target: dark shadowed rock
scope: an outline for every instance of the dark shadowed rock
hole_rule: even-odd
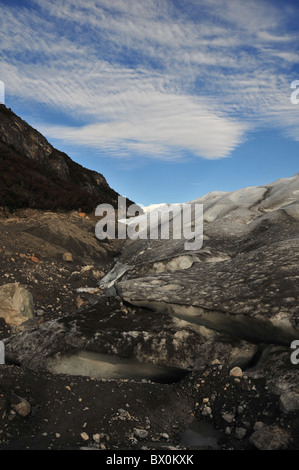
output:
[[[256,365],[245,372],[251,377],[255,379],[260,378],[264,378],[270,390],[277,395],[281,395],[286,393],[295,392],[299,387],[299,382],[298,365],[292,364],[290,359],[291,351],[289,347],[284,347],[276,345],[264,345],[262,353]]]
[[[116,206],[118,194],[110,188],[103,175],[85,168],[73,161],[69,156],[53,147],[44,136],[34,129],[4,105],[0,103],[0,207],[6,207],[12,210],[28,207],[49,210],[55,210],[60,209],[64,210],[79,209],[88,212],[94,211],[97,205],[101,203],[109,203]]]

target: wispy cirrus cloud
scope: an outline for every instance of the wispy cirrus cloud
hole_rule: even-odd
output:
[[[187,96],[179,96],[168,94],[151,93],[147,96],[135,91],[122,97],[123,102],[114,107],[110,105],[106,115],[110,115],[110,120],[100,123],[86,125],[80,128],[74,127],[46,127],[44,130],[59,139],[66,139],[78,145],[83,143],[99,150],[109,148],[117,155],[122,156],[132,152],[137,152],[154,158],[177,159],[187,150],[195,155],[211,159],[230,154],[234,147],[242,142],[244,133],[248,128],[247,124],[237,122],[215,113],[200,99],[195,100]],[[211,142],[212,133],[215,139]],[[136,103],[135,107],[132,103]]]
[[[255,126],[275,126],[293,137],[299,129],[296,120],[298,112],[289,100],[292,67],[296,65],[298,54],[298,37],[295,31],[289,32],[287,22],[292,6],[278,9],[267,1],[240,2],[236,0],[190,0],[187,6],[174,1],[159,2],[154,0],[69,0],[50,2],[43,0],[33,0],[34,7],[8,7],[0,4],[1,16],[0,40],[3,45],[0,60],[0,78],[7,84],[11,94],[61,110],[80,121],[76,127],[67,124],[58,126],[51,122],[38,122],[38,128],[50,138],[106,151],[115,156],[143,155],[150,158],[177,159],[184,151],[208,159],[227,157],[246,139],[247,132]]]

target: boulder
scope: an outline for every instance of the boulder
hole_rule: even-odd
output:
[[[63,260],[69,262],[73,262],[73,258],[72,253],[68,252],[67,252],[63,254]]]
[[[280,396],[280,400],[279,405],[280,403],[280,409],[283,413],[287,414],[293,411],[299,410],[299,394],[297,390],[297,392],[293,391],[294,392],[288,392],[284,393]]]
[[[0,317],[4,318],[6,323],[12,326],[17,326],[30,319],[34,317],[34,308],[33,299],[31,293],[26,289],[17,283],[5,284],[7,285],[0,286]]]
[[[235,367],[230,370],[230,375],[236,378],[242,377],[243,373],[241,368],[239,367]]]
[[[11,404],[11,408],[19,415],[24,418],[25,418],[30,414],[31,410],[31,406],[27,400],[23,398],[13,394],[10,399]]]
[[[290,443],[291,439],[289,432],[283,429],[276,425],[271,425],[263,427],[256,431],[250,436],[249,441],[253,446],[260,450],[282,450],[287,448]]]

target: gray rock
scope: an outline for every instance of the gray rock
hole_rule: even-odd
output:
[[[235,414],[233,413],[224,412],[223,414],[222,412],[222,417],[224,421],[230,424],[234,422],[235,420]]]
[[[289,392],[283,393],[280,397],[279,403],[281,411],[286,414],[296,410],[299,410],[299,393],[294,391],[293,392]]]
[[[134,435],[139,439],[144,439],[148,437],[148,431],[147,431],[143,429],[134,428]]]
[[[212,414],[212,410],[211,407],[207,406],[205,406],[202,412],[202,415],[205,416],[210,416]]]
[[[232,368],[230,371],[230,375],[233,377],[242,377],[243,373],[241,368],[236,366],[237,367]]]
[[[279,450],[287,448],[291,441],[291,437],[289,432],[275,425],[265,426],[261,428],[256,431],[250,436],[249,441],[253,446],[260,450]]]
[[[255,431],[256,431],[264,427],[266,425],[263,423],[264,422],[258,421],[254,424],[253,429]]]
[[[237,427],[239,428],[236,428],[235,433],[235,437],[240,440],[244,439],[244,437],[245,437],[247,433],[247,429],[241,427]]]
[[[17,414],[24,418],[25,418],[30,414],[31,410],[31,406],[26,399],[14,395],[12,399],[11,407]]]

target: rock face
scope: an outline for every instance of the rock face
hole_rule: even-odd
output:
[[[43,136],[1,103],[0,108],[0,207],[7,207],[11,210],[27,207],[42,209],[63,209],[67,210],[78,209],[88,212],[94,211],[97,205],[104,202],[116,205],[118,194],[110,188],[103,175],[85,168],[71,160],[67,155],[54,148]]]
[[[160,312],[166,312],[176,317],[254,342],[278,343],[286,346],[299,335],[299,325],[297,300],[299,293],[298,281],[299,243],[299,173],[290,178],[279,180],[274,183],[259,187],[247,188],[231,193],[215,192],[191,202],[192,207],[197,203],[203,204],[203,245],[201,249],[186,251],[184,247],[185,240],[128,240],[119,259],[119,268],[126,266],[126,273],[116,280],[114,286],[121,297],[133,305],[144,306]],[[189,224],[195,226],[197,222],[195,215]]]
[[[84,307],[73,314],[54,321],[49,321],[37,327],[12,336],[5,341],[7,359],[33,369],[49,369],[65,367],[68,361],[73,364],[75,355],[80,363],[79,358],[87,352],[100,355],[110,355],[113,362],[118,356],[120,369],[124,360],[130,360],[126,370],[123,374],[129,374],[129,369],[133,362],[141,364],[152,364],[162,367],[171,367],[187,370],[196,370],[220,358],[233,367],[237,365],[243,367],[250,363],[257,351],[256,345],[209,330],[204,327],[198,327],[193,331],[185,321],[174,321],[167,315],[156,316],[146,309],[125,309],[117,298],[109,300],[108,305],[104,298],[92,306]],[[98,357],[104,368],[105,357]],[[84,360],[80,370],[84,370]],[[96,361],[96,356],[89,358]],[[86,360],[86,371],[89,366]],[[90,375],[86,372],[81,375]]]
[[[16,283],[7,284],[0,287],[0,317],[4,318],[7,324],[13,326],[17,326],[28,320],[34,316],[34,310],[33,299],[31,293],[23,287]]]

